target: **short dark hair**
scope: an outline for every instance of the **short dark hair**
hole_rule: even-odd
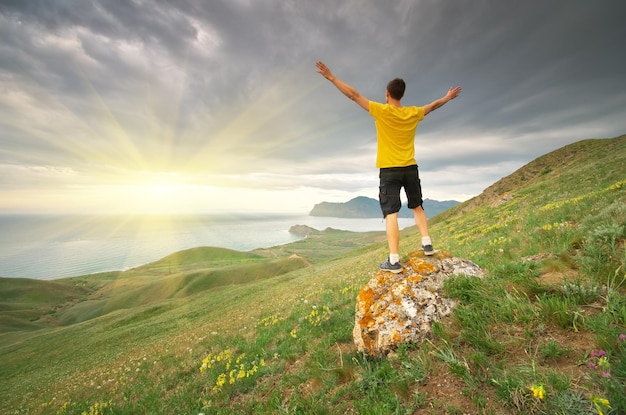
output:
[[[387,90],[392,99],[399,100],[403,97],[405,90],[406,86],[404,80],[400,78],[395,78],[389,82],[387,86]]]

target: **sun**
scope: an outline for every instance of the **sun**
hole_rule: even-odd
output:
[[[190,201],[190,197],[194,194],[193,186],[190,186],[182,175],[173,173],[151,173],[143,172],[138,176],[120,185],[121,194],[121,198],[124,202],[124,208],[129,209],[137,213],[173,213],[180,209],[181,205],[188,206]]]
[[[166,197],[172,195],[174,192],[174,185],[167,183],[158,183],[152,184],[147,186],[148,193],[153,196],[158,197]]]

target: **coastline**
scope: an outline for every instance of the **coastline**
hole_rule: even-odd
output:
[[[153,262],[178,251],[203,246],[219,247],[245,252],[288,244],[304,237],[288,233],[291,226],[304,225],[320,231],[329,228],[355,232],[384,231],[384,223],[381,218],[364,219],[329,218],[300,215],[252,215],[226,215],[135,216],[39,215],[0,215],[0,227],[7,230],[0,235],[0,277],[50,280],[108,272],[123,271]],[[412,226],[413,222],[401,223],[401,227]]]

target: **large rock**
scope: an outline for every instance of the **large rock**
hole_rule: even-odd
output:
[[[403,272],[396,274],[386,271],[378,271],[360,292],[357,299],[355,322],[353,333],[354,342],[358,350],[373,356],[385,355],[396,348],[398,344],[422,341],[430,335],[432,321],[439,321],[444,317],[449,316],[457,304],[455,300],[443,297],[442,290],[445,280],[452,275],[461,274],[483,278],[484,270],[471,261],[454,257],[446,251],[440,251],[432,256],[425,256],[421,250],[409,254],[409,260],[403,266]]]

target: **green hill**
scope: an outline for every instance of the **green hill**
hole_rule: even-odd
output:
[[[476,262],[490,272],[484,280],[458,276],[446,283],[445,293],[461,301],[452,318],[434,326],[432,339],[420,345],[406,345],[385,359],[370,359],[355,352],[352,342],[355,297],[387,254],[382,233],[355,234],[328,229],[296,243],[246,253],[203,247],[177,253],[151,264],[128,271],[77,277],[49,282],[10,279],[0,280],[0,412],[8,414],[293,414],[387,414],[391,413],[458,414],[560,414],[626,413],[626,253],[626,136],[610,139],[581,141],[540,157],[486,189],[482,194],[431,219],[431,233],[437,247]],[[416,229],[404,230],[401,245],[404,255],[420,245]]]
[[[359,233],[341,231],[329,228],[300,243],[248,252],[212,247],[198,247],[174,253],[154,262],[123,272],[109,272],[49,281],[26,279],[0,278],[0,333],[38,329],[54,326],[64,326],[99,317],[117,310],[134,308],[177,298],[182,298],[205,291],[272,278],[335,257],[341,252],[346,252],[361,246],[366,246],[382,238],[381,232]]]

